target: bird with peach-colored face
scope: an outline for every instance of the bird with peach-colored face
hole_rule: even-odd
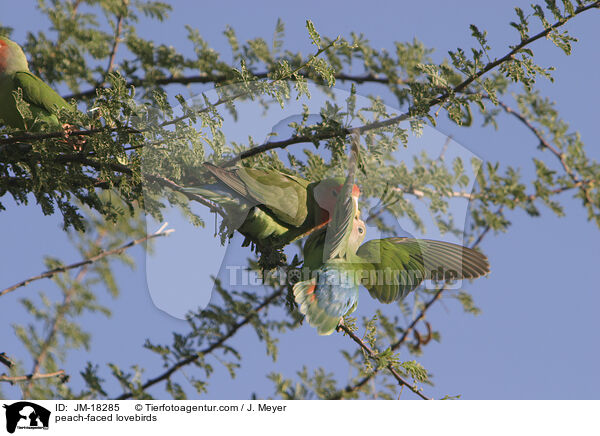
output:
[[[311,233],[303,246],[304,268],[310,279],[298,282],[293,286],[294,297],[299,309],[310,325],[316,328],[320,335],[330,335],[338,326],[343,316],[352,313],[357,307],[360,287],[364,286],[372,297],[384,303],[390,303],[404,298],[425,280],[474,279],[490,272],[488,259],[482,254],[469,248],[443,241],[395,237],[372,239],[363,244],[366,234],[366,225],[360,218],[354,182],[354,173],[358,156],[357,148],[353,148],[349,160],[349,175],[337,195],[337,201],[328,224]]]
[[[344,183],[344,178],[333,178],[315,182],[311,182],[300,177],[274,170],[258,169],[243,167],[221,168],[206,162],[203,167],[216,179],[216,183],[184,188],[184,192],[199,195],[220,205],[226,214],[225,218],[231,231],[236,230],[247,238],[243,245],[253,243],[261,251],[272,249],[279,249],[311,233],[329,222],[335,208],[337,198]],[[355,185],[352,194],[356,204],[361,191]]]
[[[5,37],[0,36],[0,124],[22,130],[33,131],[45,129],[58,130],[63,128],[56,115],[57,111],[62,108],[70,108],[69,104],[41,79],[29,71],[28,63],[25,54],[18,44]],[[29,105],[29,110],[33,116],[33,121],[25,119],[17,103],[17,96],[20,92],[22,100]]]

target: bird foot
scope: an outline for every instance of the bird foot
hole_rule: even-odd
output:
[[[69,145],[73,147],[74,151],[82,151],[85,144],[85,140],[78,136],[71,137],[73,132],[77,131],[77,127],[70,124],[66,123],[62,125],[63,131],[63,135],[65,139],[64,142]]]

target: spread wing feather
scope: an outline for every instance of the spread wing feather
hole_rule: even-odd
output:
[[[420,284],[424,280],[465,279],[472,279],[486,274],[490,271],[488,259],[482,254],[469,248],[443,241],[425,240],[409,238],[395,237],[368,241],[359,248],[357,254],[363,262],[361,282],[368,290],[372,297],[382,302],[387,303],[403,298]]]

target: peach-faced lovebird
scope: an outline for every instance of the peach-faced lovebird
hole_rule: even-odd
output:
[[[71,106],[49,86],[38,77],[30,72],[25,54],[18,44],[5,37],[0,36],[0,119],[5,125],[22,130],[32,131],[39,130],[42,125],[46,125],[53,129],[57,130],[62,128],[56,115],[58,109]],[[32,125],[26,125],[23,117],[18,108],[15,96],[16,92],[22,92],[22,99],[28,104],[35,121]]]
[[[241,167],[236,167],[225,169],[205,162],[204,167],[217,179],[217,183],[194,187],[186,187],[184,191],[200,195],[220,205],[225,211],[231,227],[238,230],[246,239],[243,245],[247,246],[251,242],[261,249],[278,249],[302,237],[327,224],[335,207],[336,199],[344,182],[344,178],[334,178],[316,182],[310,182],[302,178],[275,170],[266,170]],[[361,193],[355,185],[353,195],[357,198]]]
[[[489,263],[484,255],[474,250],[448,242],[399,237],[370,240],[362,244],[366,234],[366,227],[360,216],[357,203],[349,196],[349,187],[352,183],[350,171],[344,188],[339,196],[331,222],[308,237],[303,248],[304,266],[310,275],[310,279],[296,283],[293,289],[296,302],[310,325],[317,328],[318,333],[322,335],[331,334],[339,324],[341,317],[354,311],[357,305],[360,285],[366,287],[372,297],[384,303],[389,303],[403,298],[424,280],[471,279],[489,273]]]

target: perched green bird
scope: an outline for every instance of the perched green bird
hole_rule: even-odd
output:
[[[0,119],[5,125],[22,130],[32,131],[39,130],[44,125],[50,126],[51,129],[63,129],[56,115],[57,110],[61,108],[70,108],[71,106],[49,86],[38,77],[30,72],[25,54],[18,44],[5,37],[0,36]],[[35,120],[34,125],[26,125],[23,117],[18,108],[15,96],[17,92],[22,92],[23,101],[29,104],[29,108]]]
[[[366,225],[359,217],[358,206],[348,198],[347,181],[345,190],[341,193],[330,223],[309,236],[303,248],[304,264],[312,278],[296,283],[293,288],[295,300],[310,325],[317,328],[318,333],[322,335],[331,334],[339,324],[341,317],[354,311],[357,305],[360,285],[366,287],[372,297],[384,303],[390,303],[405,297],[424,280],[472,279],[489,273],[489,263],[484,255],[474,250],[447,242],[398,237],[371,240],[362,244],[366,234]]]
[[[194,187],[183,188],[185,192],[197,194],[220,205],[226,213],[226,220],[229,229],[238,231],[246,237],[243,246],[253,243],[262,254],[273,252],[327,224],[335,207],[336,199],[344,182],[344,178],[328,179],[318,182],[310,182],[302,178],[277,171],[238,167],[224,169],[205,162],[204,167],[217,179],[217,183]],[[358,187],[354,186],[353,194],[357,199],[360,194]],[[273,259],[271,263],[267,262],[267,266],[275,266],[277,259]]]

